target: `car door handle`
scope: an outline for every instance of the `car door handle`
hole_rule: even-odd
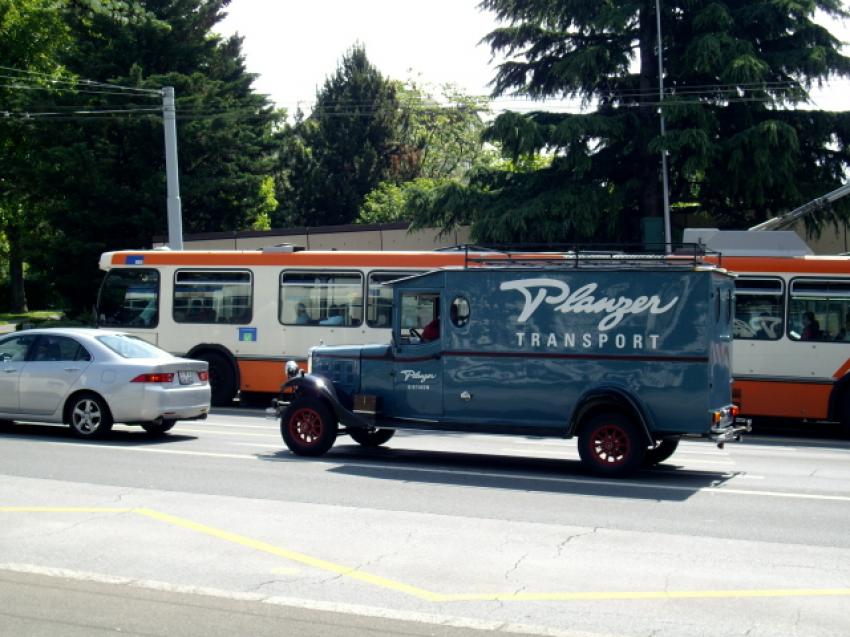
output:
[[[14,373],[18,371],[16,368],[7,368],[3,370],[5,371],[4,372],[8,374]]]
[[[72,367],[67,367],[63,369],[66,372],[78,372],[82,370],[80,368]]]

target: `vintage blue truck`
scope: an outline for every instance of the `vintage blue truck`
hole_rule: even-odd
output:
[[[397,429],[406,429],[569,438],[577,435],[581,463],[596,474],[620,476],[667,459],[675,450],[681,436],[708,437],[720,444],[737,439],[749,425],[736,419],[737,411],[731,400],[731,357],[734,292],[733,277],[723,269],[702,263],[699,258],[624,259],[612,255],[603,259],[561,257],[544,261],[510,259],[430,272],[394,282],[393,332],[391,344],[313,347],[306,375],[293,363],[287,363],[287,379],[276,407],[284,443],[297,455],[314,456],[326,453],[342,433],[364,446],[386,443]]]

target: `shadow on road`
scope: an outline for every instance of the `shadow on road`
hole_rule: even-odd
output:
[[[389,447],[368,448],[350,444],[338,443],[331,451],[319,458],[305,458],[293,455],[288,450],[256,456],[261,460],[286,463],[323,463],[331,473],[384,480],[532,492],[556,493],[665,501],[683,501],[705,488],[721,486],[735,476],[735,472],[695,471],[677,468],[675,457],[660,467],[643,470],[628,479],[613,479],[596,477],[585,471],[578,460],[514,456],[447,451],[396,449]]]
[[[57,424],[17,423],[3,427],[0,431],[0,437],[15,437],[56,440],[83,445],[126,446],[149,445],[171,443],[197,439],[197,436],[182,435],[178,433],[169,432],[164,435],[149,434],[140,427],[117,428],[112,430],[103,438],[82,439],[74,436],[68,426]]]

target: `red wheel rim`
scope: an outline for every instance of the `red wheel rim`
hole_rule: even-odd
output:
[[[619,425],[604,425],[594,430],[588,441],[594,460],[599,463],[606,466],[617,466],[625,462],[630,450],[630,441],[628,435]]]
[[[323,423],[320,414],[315,410],[308,408],[302,408],[293,413],[289,421],[289,429],[291,436],[306,445],[312,445],[317,443],[323,431]]]

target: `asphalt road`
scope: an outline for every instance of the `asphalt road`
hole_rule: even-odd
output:
[[[298,634],[302,635],[473,634],[479,631],[566,636],[844,636],[850,633],[850,446],[846,440],[775,433],[754,436],[721,450],[704,441],[685,441],[668,463],[628,480],[600,480],[581,471],[574,441],[459,435],[398,434],[384,449],[364,449],[343,437],[323,459],[296,459],[282,445],[277,427],[257,410],[219,410],[204,422],[180,423],[170,435],[154,440],[139,430],[119,426],[105,442],[78,442],[62,428],[20,424],[0,436],[0,635],[88,635],[115,632],[134,635]]]

